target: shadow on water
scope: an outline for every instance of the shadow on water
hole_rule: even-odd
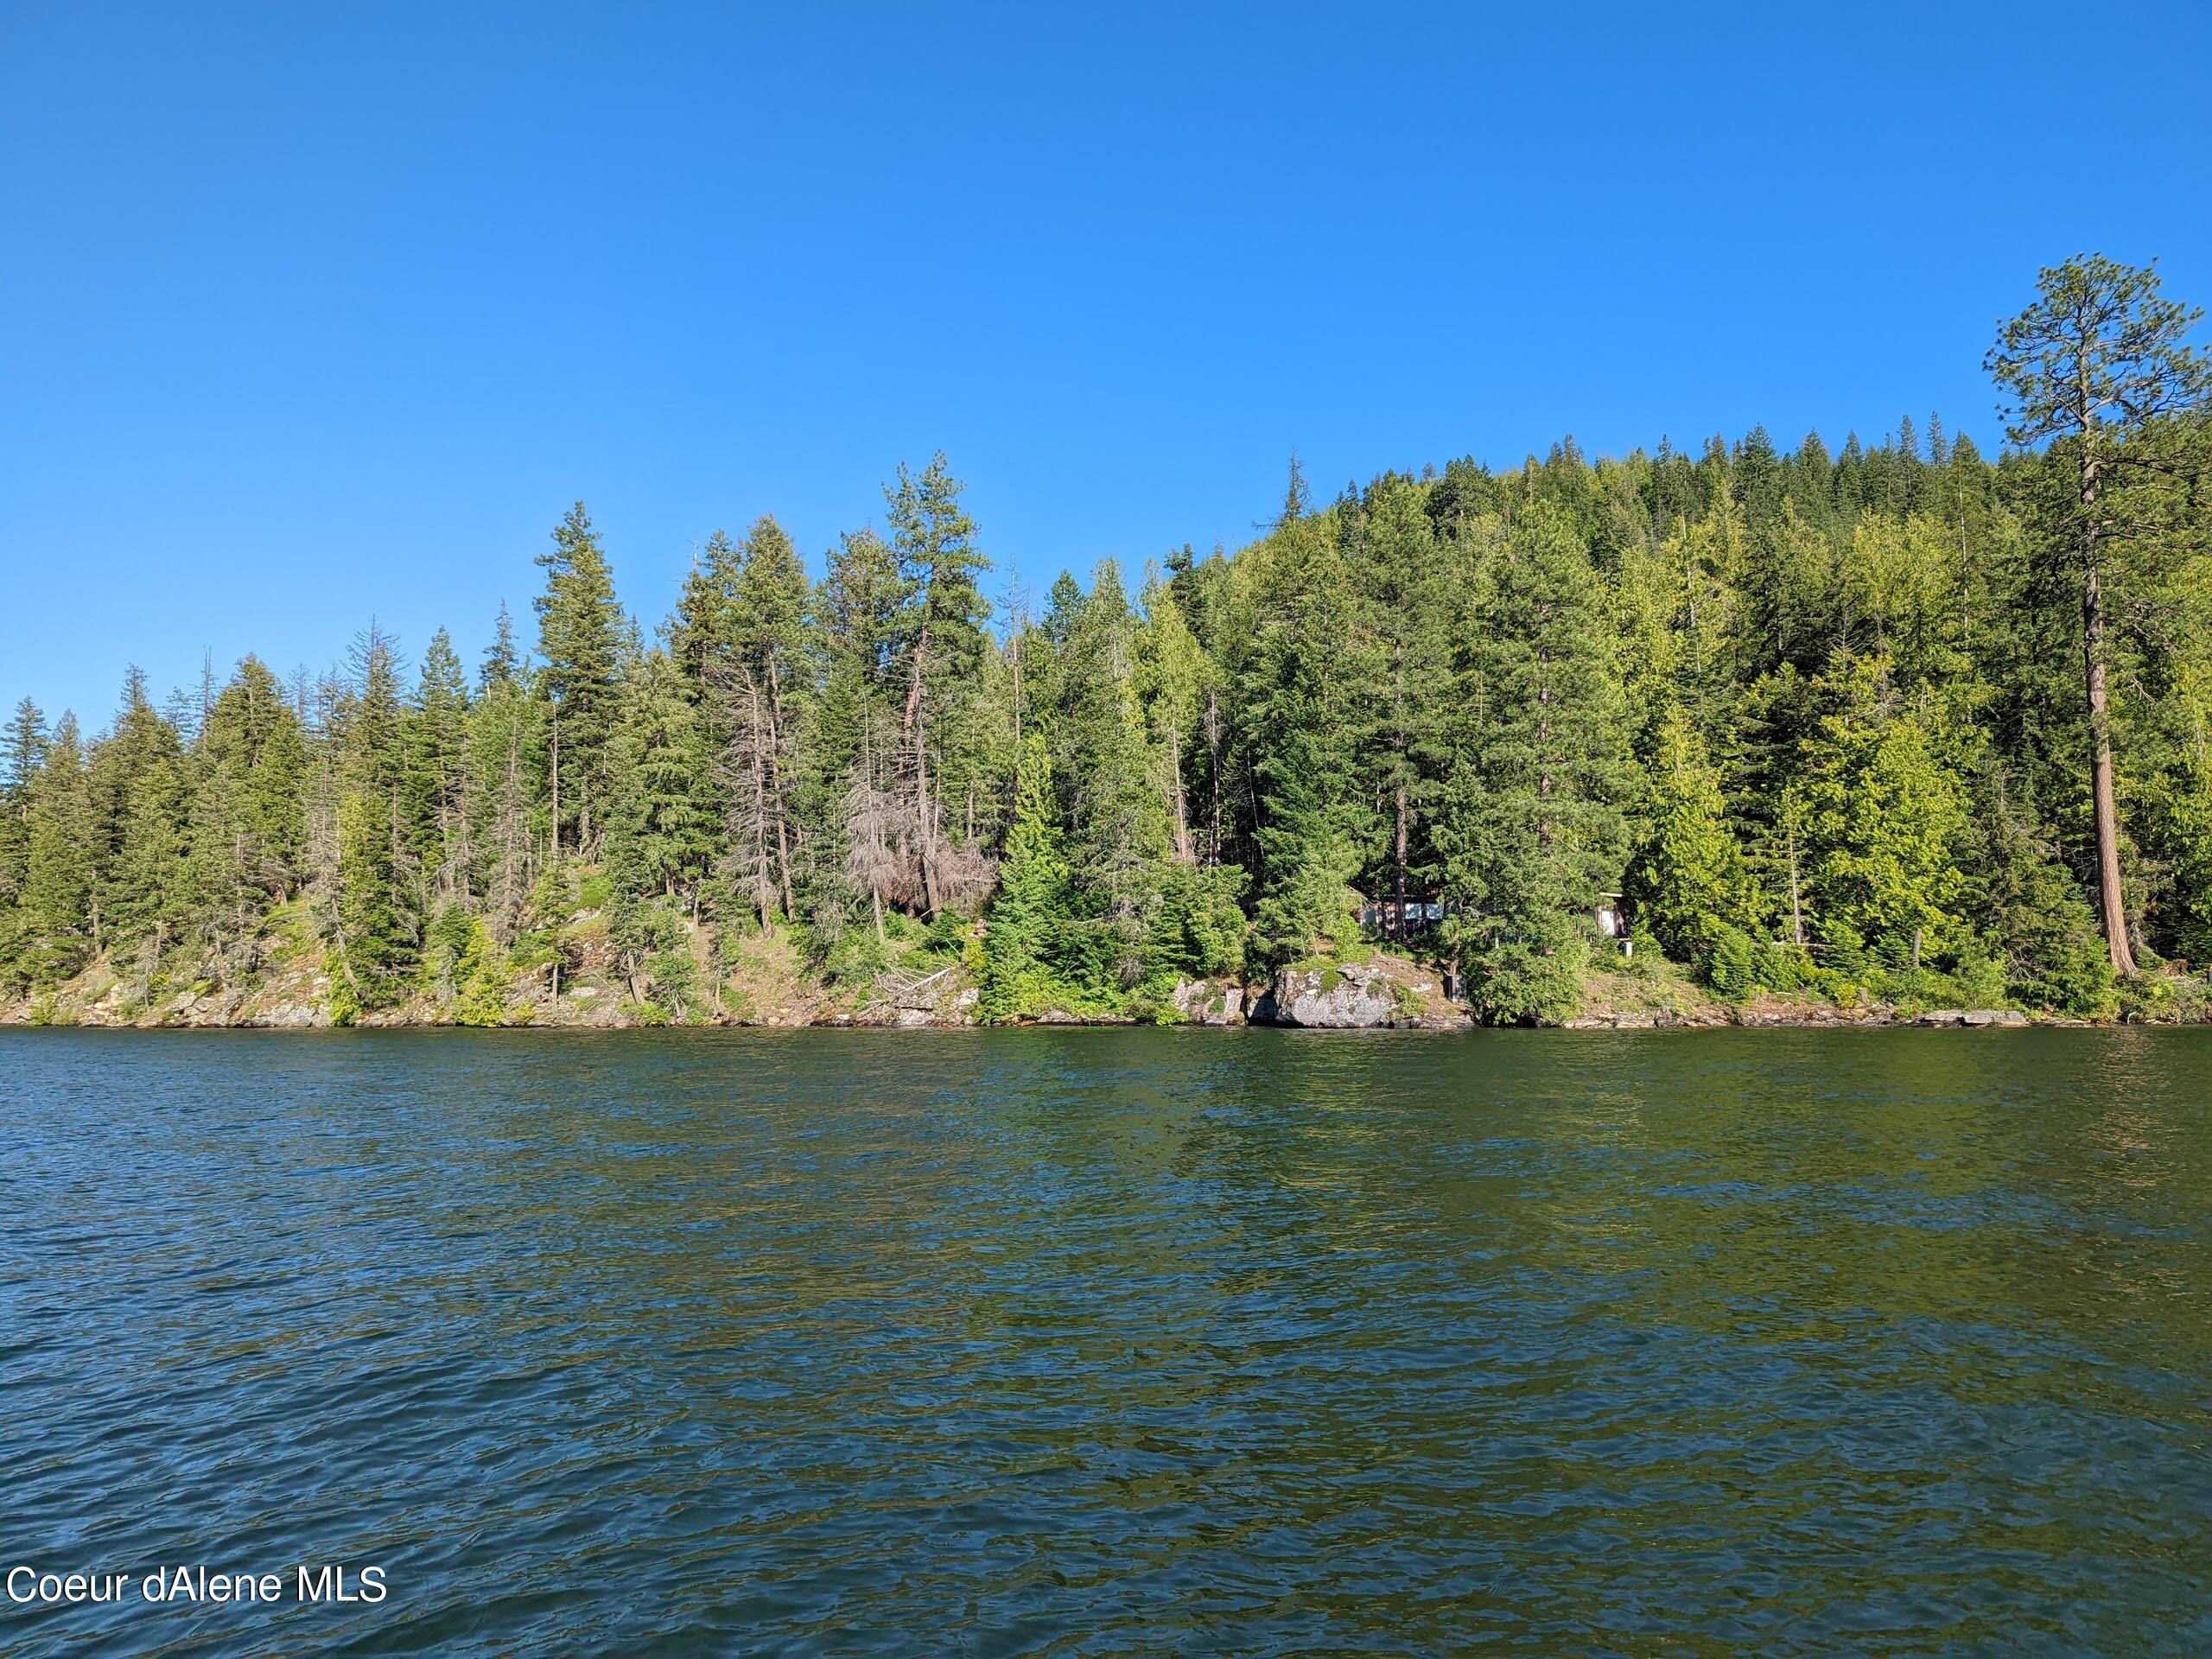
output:
[[[383,1566],[392,1593],[378,1606],[0,1606],[0,1654],[181,1652],[1440,1653],[1488,1645],[1543,1654],[2197,1654],[2211,1649],[2212,1035],[2122,1032],[1390,1034],[1160,1032],[0,1034],[0,1567],[283,1571],[302,1560]]]

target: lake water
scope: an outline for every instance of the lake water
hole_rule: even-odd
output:
[[[2203,1655],[2212,1628],[2212,1033],[2129,1031],[1395,1034],[1148,1032],[671,1033],[0,1033],[0,1566],[134,1573],[122,1603],[59,1609],[0,1603],[0,1653],[920,1654]],[[303,1561],[383,1569],[382,1604],[149,1604],[139,1580],[159,1567],[285,1574]]]

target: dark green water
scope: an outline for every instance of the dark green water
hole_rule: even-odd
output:
[[[1357,1035],[1244,1033],[0,1035],[0,1568],[283,1572],[302,1560],[382,1567],[391,1592],[380,1606],[149,1605],[0,1608],[0,1654],[445,1653],[2203,1655],[2212,1629],[2212,1033],[2126,1032]]]

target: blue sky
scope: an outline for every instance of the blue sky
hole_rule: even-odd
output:
[[[1904,413],[1995,438],[1980,353],[2044,264],[2084,248],[2163,264],[2170,292],[2212,300],[2212,7],[1096,6],[0,5],[0,692],[105,721],[130,661],[166,689],[247,652],[320,669],[373,613],[415,652],[440,621],[473,658],[503,596],[524,617],[550,526],[580,496],[606,533],[626,598],[652,622],[664,613],[696,542],[772,510],[816,559],[838,531],[874,519],[895,464],[948,452],[993,555],[1040,589],[1061,569],[1243,539],[1276,502],[1294,446],[1319,489],[1465,453],[1506,465],[1570,432],[1596,453],[1767,424],[1779,440],[1885,432]]]

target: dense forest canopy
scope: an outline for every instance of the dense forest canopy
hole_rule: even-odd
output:
[[[987,543],[942,455],[888,486],[881,525],[843,536],[817,580],[772,517],[707,544],[671,615],[648,635],[620,604],[607,551],[581,503],[553,531],[531,639],[503,612],[493,646],[472,670],[440,631],[414,660],[372,626],[342,670],[283,680],[258,658],[160,704],[135,670],[105,731],[20,703],[0,753],[0,986],[39,993],[102,961],[148,994],[157,980],[250,978],[280,940],[320,951],[340,1020],[426,995],[457,1020],[493,1022],[518,967],[558,955],[562,918],[601,909],[637,1005],[677,1019],[709,1013],[714,964],[763,933],[791,938],[823,982],[865,982],[914,939],[974,967],[986,1017],[1156,1011],[1177,978],[1254,974],[1386,932],[1448,968],[1486,1019],[1554,1019],[1573,1010],[1608,905],[1644,940],[1731,998],[1768,987],[2108,1014],[2166,970],[2212,957],[2212,557],[2206,369],[2152,274],[2084,258],[2052,270],[1988,360],[2012,416],[2001,454],[1907,421],[1877,445],[1744,437],[1591,461],[1568,440],[1510,472],[1462,461],[1313,498],[1294,462],[1279,516],[1249,547],[1059,579],[1042,599],[988,589]]]

